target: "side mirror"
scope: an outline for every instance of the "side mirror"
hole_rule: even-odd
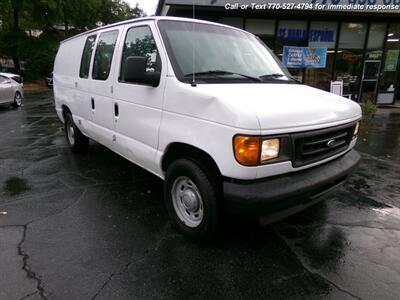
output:
[[[160,72],[146,72],[147,58],[142,56],[130,56],[126,58],[123,73],[124,77],[124,81],[128,82],[146,84],[155,87],[159,85],[160,77]]]

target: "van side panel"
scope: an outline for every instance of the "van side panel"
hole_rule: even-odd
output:
[[[91,110],[91,117],[90,121],[96,126],[93,129],[94,136],[98,141],[114,150],[116,146],[113,138],[113,134],[115,130],[114,121],[114,104],[113,95],[114,89],[113,84],[116,65],[116,59],[119,40],[121,35],[122,27],[116,27],[111,29],[99,32],[96,45],[93,51],[92,66],[89,72],[89,76],[90,80],[89,85],[89,89],[90,97],[88,105],[90,106],[91,99],[93,99],[94,105],[94,109]],[[95,74],[96,70],[95,66],[96,55],[97,55],[98,61],[97,65],[102,67],[98,74]],[[113,51],[105,55],[105,49],[112,49],[110,45],[114,45]],[[104,59],[105,56],[112,58],[110,66],[107,59]],[[107,75],[101,73],[108,71]],[[95,75],[99,76],[97,79]]]
[[[61,112],[62,105],[66,105],[74,115],[80,115],[81,111],[79,108],[79,103],[76,102],[76,99],[80,99],[75,87],[76,78],[79,78],[80,59],[86,38],[83,36],[68,41],[61,44],[57,53],[54,66],[54,88],[55,104],[57,113],[62,121],[64,121]]]

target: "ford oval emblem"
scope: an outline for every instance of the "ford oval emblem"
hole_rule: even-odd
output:
[[[334,147],[336,144],[336,140],[334,139],[332,139],[328,141],[326,145],[330,148]]]

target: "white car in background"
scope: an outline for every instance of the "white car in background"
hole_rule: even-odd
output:
[[[2,76],[6,77],[15,81],[21,85],[23,88],[23,77],[17,74],[11,73],[0,72],[0,76]]]
[[[8,73],[0,73],[0,104],[4,104],[11,103],[15,107],[19,107],[22,105],[23,93],[23,88],[22,77],[16,74]]]

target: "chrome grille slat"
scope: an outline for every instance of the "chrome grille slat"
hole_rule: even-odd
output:
[[[334,136],[326,138],[325,139],[311,142],[304,143],[304,146],[310,146],[321,143],[327,142],[331,139],[333,138],[334,139],[339,139],[344,137],[349,133],[345,132],[339,135]]]
[[[314,150],[310,151],[305,151],[304,150],[303,155],[314,155],[324,151],[331,150],[338,147],[338,146],[342,146],[347,142],[344,140],[337,142],[334,146],[330,148],[328,147]]]

